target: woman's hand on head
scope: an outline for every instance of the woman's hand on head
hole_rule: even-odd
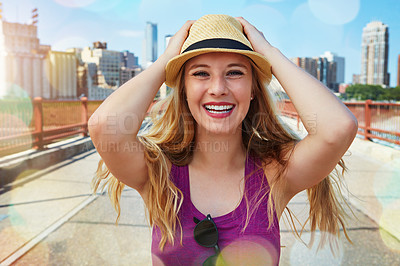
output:
[[[269,52],[273,47],[266,39],[264,35],[264,34],[242,17],[236,17],[236,19],[240,22],[243,27],[243,29],[244,33],[250,42],[253,47],[254,51],[255,51],[267,57],[267,56]]]
[[[167,58],[165,59],[169,60],[175,56],[179,55],[183,44],[187,37],[189,32],[190,28],[195,21],[196,20],[188,20],[175,34],[170,40],[168,45],[164,53],[162,54]]]

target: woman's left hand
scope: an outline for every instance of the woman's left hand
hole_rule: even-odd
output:
[[[250,42],[253,47],[254,51],[255,51],[267,57],[273,47],[266,39],[264,36],[264,34],[242,17],[236,17],[237,20],[242,24],[244,33]]]

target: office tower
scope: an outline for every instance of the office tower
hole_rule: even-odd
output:
[[[336,62],[330,62],[327,58],[323,57],[315,57],[311,58],[305,57],[297,57],[295,58],[291,58],[291,61],[301,68],[321,82],[333,91],[336,92],[338,91],[338,85],[336,82]]]
[[[88,88],[89,99],[104,99],[120,86],[121,53],[118,51],[107,50],[107,43],[103,42],[95,42],[92,47],[86,47],[83,49],[81,54],[82,62],[86,64],[88,68],[87,71],[87,76],[90,77]]]
[[[107,88],[115,88],[119,86],[119,73],[121,62],[121,53],[118,51],[107,50],[107,43],[96,42],[92,44],[94,48],[86,47],[82,50],[81,57],[83,62],[88,63],[95,63],[97,67],[97,74],[98,78],[97,82],[100,87]]]
[[[145,39],[144,52],[145,50],[144,59],[144,65],[143,63],[144,68],[146,68],[156,61],[157,57],[157,51],[158,47],[157,42],[157,34],[158,36],[157,29],[157,24],[151,22],[147,22],[146,24],[145,35]]]
[[[138,57],[126,50],[126,51],[121,52],[121,60],[120,79],[121,85],[125,83],[137,75],[141,72],[141,68],[138,64]]]
[[[330,62],[335,62],[336,64],[336,81],[334,81],[338,84],[344,83],[345,79],[345,58],[343,57],[341,57],[336,54],[329,51],[327,51],[320,57],[326,58]]]
[[[127,50],[121,52],[121,67],[132,68],[137,68],[138,66],[138,57],[137,57],[132,53]]]
[[[388,39],[389,37],[388,26],[378,21],[374,21],[369,23],[364,27],[362,35],[362,55],[360,80],[361,84],[373,84],[384,85],[389,86],[390,75],[388,72],[388,54],[389,48]]]

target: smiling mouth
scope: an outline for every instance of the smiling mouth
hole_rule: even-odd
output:
[[[208,112],[218,114],[225,113],[229,113],[234,107],[234,105],[204,105],[204,107]]]

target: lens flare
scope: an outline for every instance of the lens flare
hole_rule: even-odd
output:
[[[1,229],[0,234],[0,261],[1,261],[11,254],[17,249],[27,242],[29,240],[28,237],[21,234],[19,228],[16,226],[8,226],[6,227]]]
[[[392,250],[400,252],[400,241],[397,239],[400,239],[400,229],[399,225],[400,219],[400,200],[397,200],[388,206],[384,208],[379,223],[380,229],[379,231],[382,239],[386,246]]]
[[[320,232],[315,232],[315,238],[313,246],[309,248],[303,243],[297,240],[292,247],[290,253],[290,261],[291,265],[340,265],[344,254],[343,250],[344,250],[343,240],[339,238],[339,245],[337,254],[333,254],[328,243],[323,246],[325,247],[318,249],[318,245],[321,239],[321,236]],[[311,233],[303,233],[301,238],[307,243],[310,241]],[[335,236],[329,236],[329,237],[338,238]]]
[[[78,8],[85,7],[94,3],[97,0],[52,0],[55,2],[63,6],[71,8]]]
[[[308,4],[314,16],[323,22],[327,24],[336,25],[342,25],[354,20],[358,13],[360,8],[360,0],[338,0],[334,1],[328,0],[308,0]]]
[[[32,146],[33,139],[30,133],[33,129],[32,121],[33,115],[33,107],[30,99],[25,97],[21,97],[25,92],[14,84],[12,91],[8,93],[8,99],[1,100],[0,113],[0,137],[7,137],[10,139],[6,140],[0,141],[0,150],[1,154],[7,154],[7,151],[15,150],[15,151],[19,150],[30,149]],[[20,137],[13,137],[27,133],[29,134]]]
[[[382,165],[377,171],[374,177],[374,185],[373,189],[376,197],[382,205],[383,209],[397,200],[400,199],[400,159],[396,159]]]
[[[224,248],[221,252],[220,256],[218,257],[216,265],[274,265],[278,262],[277,253],[275,249],[269,242],[264,239],[260,238],[254,238],[254,237],[250,239],[248,238],[238,240],[230,244]]]

